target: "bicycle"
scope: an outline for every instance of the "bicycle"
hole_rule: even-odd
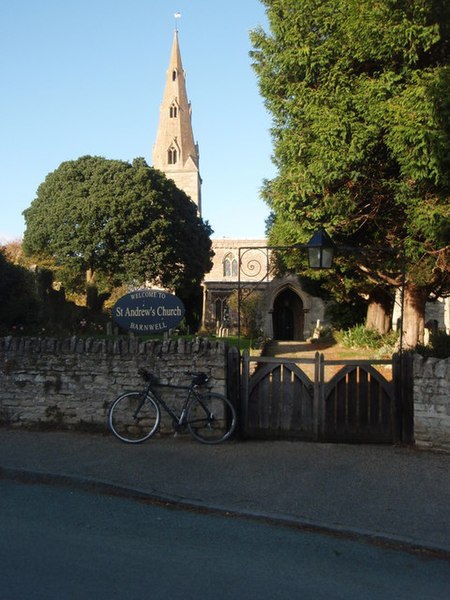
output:
[[[207,375],[201,372],[189,373],[192,378],[190,386],[182,385],[164,384],[160,383],[155,375],[145,369],[139,369],[138,373],[147,384],[143,391],[131,391],[123,393],[113,401],[108,414],[108,425],[113,434],[121,440],[128,443],[140,443],[149,439],[158,431],[161,419],[161,408],[171,416],[175,432],[185,429],[197,440],[206,444],[217,444],[225,441],[232,435],[236,427],[237,418],[235,408],[225,396],[209,391],[202,393],[197,388],[204,386],[208,381]],[[169,406],[154,387],[161,387],[187,390],[187,395],[179,415]]]

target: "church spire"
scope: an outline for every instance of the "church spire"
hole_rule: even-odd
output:
[[[160,109],[160,118],[156,141],[153,148],[152,158],[154,167],[162,171],[181,189],[193,200],[201,215],[201,180],[199,172],[199,158],[198,147],[194,141],[191,119],[191,108],[187,96],[185,74],[183,69],[178,39],[178,31],[175,29],[169,67],[167,72],[165,89],[162,103]]]

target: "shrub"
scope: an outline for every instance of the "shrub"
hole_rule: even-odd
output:
[[[13,328],[21,331],[36,324],[39,311],[39,303],[35,291],[35,282],[33,274],[23,267],[11,263],[6,257],[4,251],[0,249],[0,334],[4,335],[10,333]]]
[[[366,348],[374,350],[382,350],[386,352],[394,352],[397,341],[398,334],[393,332],[383,335],[374,330],[365,328],[363,325],[358,325],[344,331],[342,330],[334,334],[336,338],[344,347],[351,348]]]

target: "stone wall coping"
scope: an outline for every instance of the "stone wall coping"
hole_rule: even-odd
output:
[[[49,354],[53,355],[66,354],[80,354],[137,355],[141,354],[159,356],[166,354],[201,354],[207,352],[221,355],[226,353],[226,343],[220,340],[211,340],[207,338],[198,337],[191,340],[186,340],[181,338],[166,340],[141,340],[129,337],[104,339],[94,338],[81,338],[76,336],[63,338],[33,337],[22,337],[8,336],[0,338],[0,352],[13,352],[19,355],[28,354]]]

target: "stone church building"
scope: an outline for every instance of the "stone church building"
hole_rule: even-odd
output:
[[[213,240],[212,244],[214,253],[212,270],[205,275],[203,286],[203,308],[202,329],[213,333],[236,332],[238,327],[237,308],[237,296],[239,288],[241,300],[241,315],[244,311],[244,305],[257,299],[259,315],[258,324],[259,333],[269,338],[289,340],[302,340],[310,336],[318,320],[323,321],[325,305],[321,299],[312,297],[302,290],[298,278],[292,275],[281,279],[273,276],[271,272],[270,252],[266,248],[267,240],[233,239]],[[185,75],[182,63],[177,29],[174,36],[162,103],[160,109],[159,125],[152,155],[153,166],[166,174],[178,187],[186,192],[197,206],[200,217],[202,213],[201,192],[202,181],[199,168],[199,148],[194,139],[191,118],[191,106],[187,96]],[[244,333],[245,323],[242,318],[241,329]]]

